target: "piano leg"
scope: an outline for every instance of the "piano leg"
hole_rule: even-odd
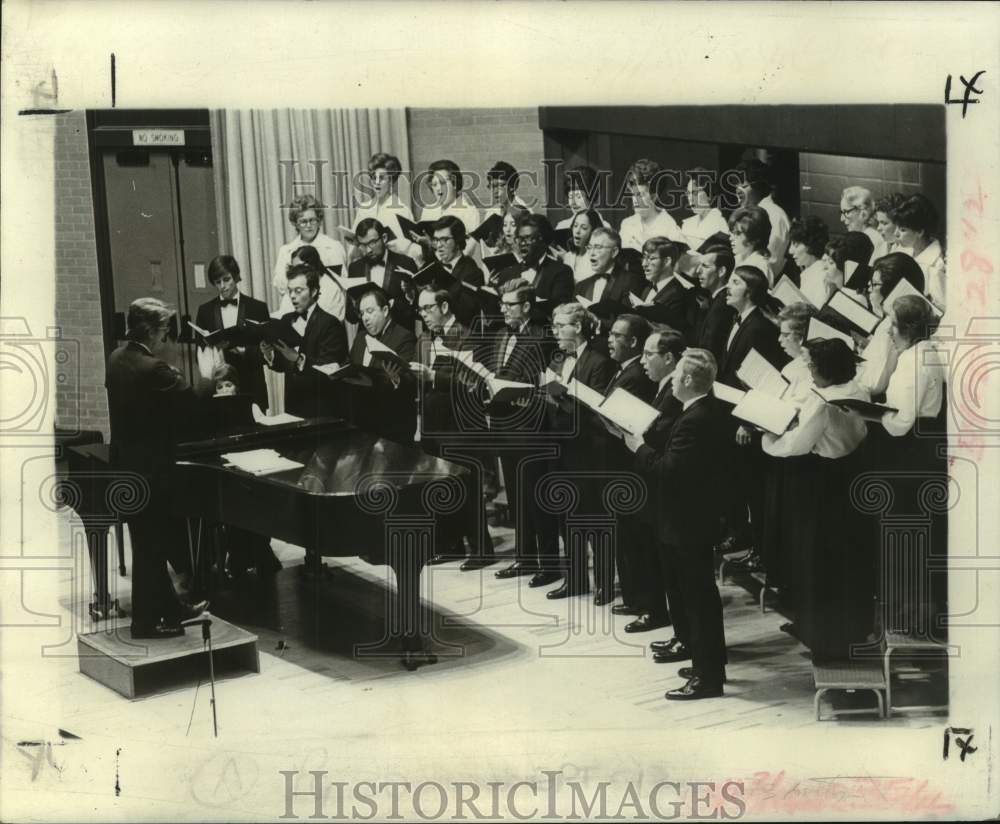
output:
[[[391,552],[390,564],[396,576],[397,582],[396,608],[395,613],[399,623],[389,631],[396,631],[401,641],[403,655],[401,662],[408,671],[415,671],[419,666],[437,663],[437,656],[426,649],[426,617],[420,601],[419,581],[425,559],[412,553],[404,554],[398,551]]]
[[[119,522],[114,525],[118,558],[119,575],[123,577],[127,574],[125,559],[124,538],[124,527],[122,522]]]
[[[119,606],[117,599],[111,600],[108,582],[108,561],[107,557],[108,541],[108,525],[86,526],[86,532],[94,592],[94,600],[89,606],[89,615],[94,622],[110,618],[123,617],[127,614]]]

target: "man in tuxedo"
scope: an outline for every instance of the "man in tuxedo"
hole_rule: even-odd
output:
[[[706,350],[687,350],[670,377],[674,397],[683,405],[662,450],[655,450],[633,436],[626,436],[626,445],[636,453],[636,466],[654,486],[654,495],[660,503],[660,548],[664,563],[668,602],[675,635],[670,641],[653,643],[654,660],[660,663],[689,660],[693,663],[678,673],[688,681],[683,687],[666,692],[667,700],[689,700],[721,696],[725,679],[725,645],[722,605],[714,574],[713,548],[714,532],[720,513],[718,490],[727,470],[727,457],[723,437],[725,416],[710,393],[715,376],[714,357]]]
[[[173,346],[171,327],[175,312],[155,298],[139,298],[130,304],[127,315],[128,341],[116,349],[109,358],[106,379],[110,421],[112,465],[117,469],[139,474],[148,486],[148,504],[128,519],[132,545],[132,637],[138,639],[161,639],[185,634],[180,621],[195,617],[209,607],[206,601],[190,606],[180,600],[171,582],[166,565],[171,549],[169,542],[177,539],[180,533],[170,510],[170,472],[173,462],[174,445],[180,440],[184,427],[198,418],[198,394],[185,380],[178,370],[166,363]]]
[[[515,238],[521,263],[510,266],[500,272],[497,279],[502,284],[515,278],[522,278],[534,289],[536,319],[545,322],[549,320],[553,307],[571,301],[573,297],[574,281],[572,271],[568,266],[552,257],[548,251],[552,240],[553,230],[547,218],[537,214],[522,215],[518,222]]]
[[[661,501],[651,494],[644,509],[629,518],[628,523],[634,533],[624,546],[626,566],[630,569],[630,588],[626,590],[623,578],[623,604],[612,608],[615,614],[635,614],[637,618],[625,626],[626,632],[634,633],[647,631],[668,625],[670,620],[665,597],[666,588],[663,578],[656,535]],[[670,378],[687,346],[684,339],[679,333],[672,331],[652,332],[646,340],[642,351],[641,362],[645,373],[654,388],[654,396],[651,403],[661,414],[644,435],[643,442],[654,450],[663,450],[674,422],[681,410],[681,403],[673,396]]]
[[[414,373],[381,360],[381,372],[376,376],[374,383],[355,410],[355,422],[361,427],[375,431],[382,437],[405,444],[412,444],[416,429],[416,381]],[[416,361],[416,339],[412,333],[392,319],[389,298],[383,289],[373,285],[361,295],[358,305],[364,334],[360,330],[352,345],[350,358],[353,363],[364,366],[370,365],[368,337],[374,338],[394,352],[404,362]]]
[[[690,339],[696,319],[697,309],[693,283],[675,271],[675,267],[686,249],[683,245],[663,237],[653,237],[643,244],[642,266],[646,281],[638,295],[652,305],[636,307],[635,311],[651,322],[667,325]]]
[[[517,542],[514,562],[496,573],[498,579],[508,579],[530,574],[529,587],[539,587],[553,583],[561,577],[557,570],[559,550],[557,518],[540,507],[534,494],[537,481],[552,469],[555,444],[548,429],[544,402],[538,395],[523,404],[491,404],[489,412],[489,429],[496,437],[509,508],[514,515]],[[477,354],[477,359],[501,379],[537,385],[556,347],[547,326],[536,320],[533,289],[524,279],[516,278],[500,286],[500,304],[505,324],[492,335]]]
[[[768,282],[765,274],[753,266],[736,266],[727,283],[727,303],[735,313],[718,375],[718,382],[738,388],[748,389],[736,374],[750,351],[754,349],[776,368],[780,370],[790,360],[778,342],[778,326],[766,317],[761,309],[768,297]],[[731,507],[728,517],[730,534],[737,545],[752,550],[760,545],[763,536],[765,456],[760,446],[760,434],[749,427],[741,425],[730,416],[728,442],[732,447]],[[751,569],[755,563],[752,554],[748,561]]]
[[[303,339],[297,349],[280,340],[272,344],[261,341],[260,350],[265,361],[271,369],[282,372],[285,377],[285,412],[302,417],[316,417],[336,413],[332,396],[321,375],[311,367],[334,363],[341,364],[347,362],[347,344],[344,324],[318,306],[320,272],[308,266],[291,266],[287,274],[287,293],[292,303],[294,311],[283,316],[282,321],[291,327]]]
[[[473,259],[463,253],[467,242],[467,234],[465,224],[455,215],[445,215],[435,222],[431,239],[435,257],[439,266],[456,280],[449,288],[453,310],[460,322],[469,327],[480,312],[480,302],[476,292],[468,287],[482,287],[485,282],[483,272]]]
[[[550,368],[558,375],[560,383],[568,387],[574,382],[578,382],[602,394],[617,371],[616,363],[593,344],[592,340],[598,333],[597,319],[580,304],[575,302],[560,305],[554,309],[552,325],[559,351],[554,356]],[[579,491],[581,511],[598,511],[600,494],[599,484],[585,477],[588,472],[607,463],[604,451],[607,442],[596,434],[598,425],[590,415],[576,414],[581,409],[566,400],[549,405],[550,425],[554,431],[573,436],[568,440],[564,439],[558,466]],[[547,593],[547,598],[556,599],[590,592],[585,547],[569,540],[565,531],[563,536],[567,554],[565,578],[561,586]],[[602,603],[610,602],[610,592],[597,593]]]
[[[575,294],[593,302],[595,313],[601,318],[601,330],[606,334],[615,315],[631,306],[630,293],[640,294],[646,286],[642,276],[626,269],[619,259],[621,251],[621,239],[617,232],[605,227],[599,227],[592,232],[587,251],[595,274],[576,284]]]
[[[695,345],[712,352],[718,364],[722,362],[733,321],[734,312],[727,302],[728,294],[726,288],[729,277],[736,264],[730,246],[710,246],[700,255],[696,275],[699,282],[699,288],[696,297],[699,302],[699,311],[694,334]]]
[[[617,389],[621,389],[650,405],[654,398],[656,386],[647,375],[642,364],[643,347],[651,331],[650,324],[641,316],[634,314],[622,314],[614,322],[608,337],[608,347],[610,356],[617,366],[617,371],[602,393],[608,397]],[[608,553],[595,546],[595,605],[612,603],[614,590],[613,570],[617,568],[624,603],[634,603],[634,565],[631,561],[635,546],[641,539],[641,529],[638,513],[618,515],[618,540]],[[632,461],[620,438],[610,434],[603,426],[595,428],[595,438],[605,443],[594,452],[606,456],[608,469],[626,472],[631,470]]]
[[[209,281],[219,290],[218,296],[200,305],[196,314],[196,325],[208,332],[244,325],[248,319],[263,323],[269,320],[268,308],[264,302],[242,294],[238,287],[241,277],[237,261],[229,255],[219,255],[210,262],[207,272]],[[268,408],[268,398],[262,361],[259,349],[240,346],[226,346],[223,353],[225,361],[236,369],[242,391],[252,396],[254,402],[265,412]]]
[[[363,278],[384,290],[392,302],[392,314],[394,321],[414,332],[417,315],[407,294],[410,279],[417,272],[417,265],[411,258],[388,249],[388,232],[379,221],[373,218],[366,218],[359,222],[356,229],[357,245],[364,254],[348,266],[349,278]],[[354,300],[347,298],[346,321],[357,324],[360,320]]]
[[[481,407],[471,395],[467,370],[442,351],[472,351],[468,329],[459,322],[451,310],[449,292],[428,286],[422,289],[418,296],[418,308],[426,330],[417,341],[417,360],[409,365],[420,384],[421,416],[421,448],[436,456],[463,463],[462,442],[482,443],[486,427],[486,420]],[[471,556],[459,567],[464,571],[480,569],[495,562],[494,549],[486,518],[479,463],[471,456],[469,460],[472,483],[467,489],[468,530],[465,534],[471,549]],[[446,555],[435,555],[429,563],[442,563],[453,559]],[[464,556],[464,542],[459,538],[456,555]]]

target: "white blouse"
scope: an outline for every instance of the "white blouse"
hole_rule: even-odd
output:
[[[309,245],[316,249],[324,266],[343,266],[342,272],[346,275],[345,254],[343,244],[321,232],[307,245],[299,236],[279,248],[273,275],[273,286],[281,296],[278,312],[283,315],[295,310],[287,293],[287,271],[293,252],[302,246]],[[343,321],[345,316],[345,300],[343,290],[328,276],[323,276],[320,280],[320,294],[318,302],[322,309]]]
[[[710,237],[717,233],[722,232],[728,235],[730,231],[726,221],[718,209],[712,208],[700,216],[695,214],[685,219],[681,225],[681,231],[688,246],[695,251]]]
[[[398,220],[399,215],[411,221],[414,220],[411,208],[399,199],[397,194],[392,194],[383,203],[376,203],[358,208],[353,223],[353,227],[356,231],[358,224],[364,219],[375,219],[386,228],[391,229],[397,239],[404,238],[403,232]]]
[[[809,301],[817,308],[823,307],[827,299],[827,287],[825,281],[825,264],[820,260],[816,260],[800,273],[800,289]]]
[[[588,253],[578,254],[568,250],[562,258],[563,263],[570,267],[573,272],[574,277],[574,281],[578,283],[593,275],[594,271]]]
[[[460,219],[466,228],[466,232],[470,233],[477,228],[481,222],[479,209],[460,196],[447,207],[443,208],[439,205],[428,206],[421,211],[420,222],[436,220],[444,216],[454,216]]]
[[[622,221],[619,233],[622,241],[622,248],[631,248],[641,252],[643,244],[651,238],[661,236],[677,242],[686,242],[680,228],[670,214],[662,210],[658,210],[655,218],[648,224],[643,221],[640,215],[634,214],[626,218]]]
[[[742,258],[737,258],[735,262],[737,266],[752,266],[760,269],[767,279],[769,287],[773,287],[775,280],[773,268],[770,260],[758,252],[753,252]]]
[[[924,293],[934,304],[943,309],[946,305],[946,293],[945,262],[942,248],[937,240],[933,240],[921,253],[914,258],[925,275],[925,286]]]
[[[839,458],[851,454],[864,439],[867,433],[865,421],[858,416],[843,412],[824,400],[812,391],[799,412],[798,425],[779,437],[769,433],[762,435],[762,447],[767,454],[776,457],[789,457],[810,454],[816,454],[825,458]],[[829,399],[855,399],[867,401],[871,398],[867,391],[852,381],[841,385],[826,387],[822,393]]]
[[[772,267],[779,271],[783,270],[786,256],[790,243],[790,221],[786,211],[774,201],[772,196],[768,195],[757,204],[768,213],[771,225],[771,230],[768,245]]]
[[[886,314],[876,327],[867,346],[863,352],[864,362],[860,366],[857,381],[861,386],[869,390],[872,396],[878,396],[885,392],[898,360],[898,352],[890,337],[891,318]]]
[[[912,345],[900,354],[886,391],[886,405],[895,408],[898,412],[885,412],[882,417],[882,423],[889,434],[898,437],[905,435],[912,429],[917,418],[934,418],[939,414],[943,400],[943,387],[945,379],[944,354],[938,350],[933,342],[925,340]]]
[[[809,366],[800,355],[789,362],[781,371],[782,376],[789,381],[789,385],[782,397],[801,408],[807,399],[812,395],[813,380]]]

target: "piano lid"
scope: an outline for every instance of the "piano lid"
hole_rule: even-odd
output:
[[[245,435],[185,445],[176,466],[199,466],[256,478],[260,481],[317,494],[336,496],[353,496],[376,480],[400,489],[413,485],[422,485],[437,478],[466,475],[469,471],[465,467],[430,455],[415,447],[405,446],[345,424],[334,426],[313,421],[253,433],[252,439]],[[224,464],[223,454],[262,448],[274,449],[281,456],[300,463],[303,467],[265,475],[255,476]]]

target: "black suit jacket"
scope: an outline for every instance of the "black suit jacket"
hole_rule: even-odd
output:
[[[605,388],[602,393],[608,397],[615,388],[621,388],[648,404],[652,403],[656,393],[656,384],[647,376],[640,357],[631,362],[627,367],[618,371]]]
[[[108,397],[112,461],[116,467],[142,474],[161,490],[167,485],[167,474],[172,464],[175,444],[194,431],[202,410],[199,396],[178,371],[137,343],[127,342],[113,351],[109,358],[105,384]]]
[[[534,316],[537,321],[546,321],[550,318],[554,307],[573,300],[574,294],[574,277],[571,269],[563,263],[546,255],[537,266],[532,267],[525,263],[512,265],[501,271],[494,280],[497,286],[515,278],[522,277],[527,269],[534,268],[535,274],[533,279],[536,298]]]
[[[425,382],[420,385],[420,393],[422,408],[421,425],[423,433],[434,437],[437,433],[481,430],[485,424],[481,409],[477,409],[470,388],[473,384],[469,371],[450,358],[435,357],[435,340],[438,336],[427,330],[416,340],[417,361],[434,369],[433,383]],[[456,320],[439,337],[445,348],[454,351],[473,351],[468,329]],[[461,422],[456,416],[456,410],[460,410]]]
[[[634,293],[640,296],[648,284],[642,276],[616,265],[608,277],[608,282],[601,295],[601,302],[607,302],[619,304],[625,307],[630,307],[629,293]],[[596,283],[603,275],[593,275],[577,284],[574,293],[592,300]]]
[[[374,431],[382,437],[402,443],[412,443],[416,427],[416,383],[412,373],[404,370],[400,375],[399,387],[394,386],[388,376],[375,376],[374,386],[353,394],[357,400],[353,408],[353,419],[358,426]],[[391,319],[377,339],[394,351],[405,361],[410,362],[417,360],[416,339],[412,332]],[[366,330],[361,326],[352,345],[350,358],[352,362],[361,365],[366,351]]]
[[[547,325],[531,318],[519,331],[512,332],[504,325],[489,336],[477,350],[475,358],[499,378],[536,385],[551,359],[556,346]],[[518,407],[492,408],[490,418],[490,428],[495,431],[513,432],[518,431],[537,433],[544,430],[546,421],[544,400],[536,394],[525,410]],[[515,337],[514,344],[506,362],[504,358],[511,336]]]
[[[250,395],[263,411],[268,409],[268,398],[264,372],[264,363],[258,347],[246,347],[242,355],[234,349],[224,350],[225,361],[236,369],[239,376],[241,393]],[[241,293],[237,307],[237,326],[243,326],[247,319],[263,322],[270,320],[267,304]],[[217,297],[200,305],[196,315],[196,325],[210,332],[223,329],[221,299]]]
[[[682,410],[682,404],[673,396],[671,383],[668,381],[662,390],[658,390],[651,405],[660,411],[660,416],[645,433],[644,440],[646,444],[656,450],[662,450],[666,443],[671,428]]]
[[[735,312],[726,302],[727,289],[723,288],[721,292],[713,298],[706,296],[707,306],[700,310],[694,336],[694,342],[697,347],[707,349],[715,355],[717,364],[721,365],[725,352],[729,333],[731,329]]]
[[[412,331],[415,327],[417,313],[409,299],[406,287],[408,278],[415,274],[418,268],[412,258],[388,250],[383,283],[383,289],[392,300],[392,319]],[[365,256],[349,264],[348,273],[349,278],[364,278],[371,281],[371,270],[373,265]],[[349,296],[346,301],[346,321],[357,324],[360,320],[353,300]]]
[[[653,322],[667,325],[679,332],[690,342],[698,311],[696,296],[694,287],[688,288],[681,284],[676,275],[662,289],[655,293],[652,306],[644,307],[636,307],[633,311]],[[638,294],[645,300],[649,299],[656,287],[652,284],[646,281],[643,291]]]
[[[310,314],[299,350],[306,357],[301,371],[296,364],[291,364],[276,352],[270,368],[285,373],[285,408],[288,413],[304,417],[315,417],[337,413],[331,385],[313,366],[335,363],[342,364],[347,363],[347,343],[345,327],[342,322],[316,305]],[[291,324],[297,319],[295,312],[283,316],[282,321]]]
[[[463,254],[450,272],[457,282],[448,290],[452,300],[451,308],[458,319],[465,326],[472,326],[473,322],[480,312],[481,304],[477,294],[462,284],[468,284],[475,287],[483,286],[485,282],[483,272],[473,259]]]
[[[751,348],[755,349],[767,360],[779,370],[790,360],[780,347],[778,340],[778,327],[764,316],[759,308],[755,308],[740,325],[730,346],[724,352],[716,380],[721,383],[743,389],[749,388],[735,375]]]
[[[710,545],[716,537],[725,499],[718,491],[722,486],[727,468],[728,445],[726,440],[725,415],[713,397],[705,395],[677,416],[661,451],[642,444],[636,454],[636,467],[652,484],[651,497],[658,503],[660,541],[683,548]]]
[[[600,456],[584,455],[588,444],[599,444],[599,449],[604,450],[603,425],[593,419],[595,414],[568,398],[548,405],[550,427],[562,433],[577,431],[576,443],[567,447],[565,457],[569,459],[566,463],[574,467],[578,465],[602,465],[603,461],[592,460]],[[617,363],[589,342],[577,359],[569,375],[569,380],[575,380],[602,394],[617,372]],[[561,375],[564,360],[561,351],[555,354],[549,368]]]

